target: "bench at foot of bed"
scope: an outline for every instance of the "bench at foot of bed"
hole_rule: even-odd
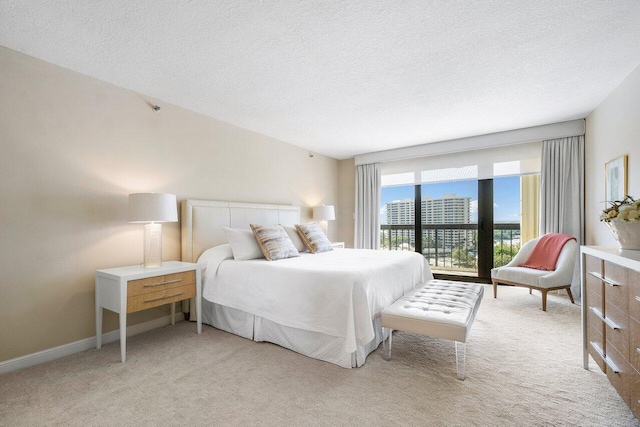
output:
[[[388,343],[383,342],[386,360],[391,360],[392,332],[396,330],[442,338],[455,341],[457,376],[459,380],[465,380],[465,363],[466,341],[484,292],[483,286],[478,284],[443,280],[431,280],[418,286],[382,311],[381,327],[390,329]]]

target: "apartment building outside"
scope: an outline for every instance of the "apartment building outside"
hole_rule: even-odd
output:
[[[446,194],[441,198],[434,198],[427,196],[422,196],[421,207],[421,219],[422,224],[466,224],[470,223],[470,197],[461,197],[454,194]],[[414,224],[415,220],[414,203],[413,199],[404,199],[386,203],[386,210],[387,224],[398,225]],[[451,248],[461,243],[467,245],[461,239],[461,230],[446,229],[437,231],[438,246],[446,248]],[[409,234],[409,243],[411,247],[415,247],[415,233],[412,229]]]

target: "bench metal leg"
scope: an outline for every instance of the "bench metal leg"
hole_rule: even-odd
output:
[[[392,337],[393,329],[388,329],[389,333],[388,339],[383,339],[383,343],[384,357],[386,361],[390,360],[391,356]],[[388,328],[383,328],[383,334],[385,329],[387,329]]]
[[[456,356],[456,360],[457,378],[463,382],[465,378],[465,364],[466,348],[466,344],[461,342],[456,341],[455,344]]]

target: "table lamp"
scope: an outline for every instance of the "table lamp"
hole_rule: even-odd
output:
[[[129,222],[134,223],[145,223],[144,228],[144,268],[161,267],[162,263],[162,222],[178,222],[176,196],[172,194],[158,193],[135,193],[129,195]]]
[[[324,233],[327,234],[328,230],[328,223],[327,221],[331,220],[335,220],[335,210],[333,205],[329,205],[325,206],[313,207],[313,219],[318,221],[319,224]]]

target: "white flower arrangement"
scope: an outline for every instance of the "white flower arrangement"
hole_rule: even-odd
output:
[[[635,200],[632,196],[627,196],[621,201],[608,202],[612,205],[603,211],[600,217],[600,220],[608,223],[615,220],[630,222],[640,222],[640,200]]]

